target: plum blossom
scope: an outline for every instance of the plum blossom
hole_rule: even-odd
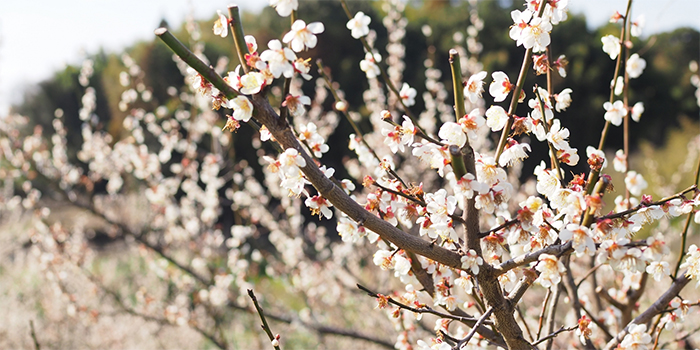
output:
[[[627,158],[624,152],[624,150],[620,149],[616,152],[613,162],[614,169],[619,172],[626,172],[627,170]]]
[[[544,117],[547,122],[551,121],[554,117],[552,110],[552,106],[550,96],[547,90],[540,87],[537,87],[536,91],[539,96],[540,98],[535,98],[528,100],[528,106],[532,109],[531,116],[533,119],[542,120],[542,109],[540,105],[540,99],[544,102]]]
[[[632,195],[636,196],[640,196],[643,190],[649,187],[647,183],[641,175],[634,171],[629,171],[626,176],[625,183],[628,189]]]
[[[645,24],[645,17],[642,13],[642,15],[638,16],[635,21],[633,21],[631,26],[630,33],[631,35],[635,37],[639,37]]]
[[[308,197],[305,201],[305,205],[310,208],[312,215],[319,215],[319,219],[321,215],[325,216],[327,219],[331,219],[334,213],[328,208],[332,206],[332,204],[320,195],[317,195],[312,197]]]
[[[475,250],[471,249],[465,254],[461,257],[462,267],[463,270],[470,270],[473,275],[477,275],[480,269],[479,266],[483,264],[483,259],[477,254]]]
[[[579,158],[576,148],[565,148],[567,149],[558,150],[557,152],[557,156],[560,161],[570,166],[574,166],[578,164]]]
[[[609,55],[612,60],[616,59],[620,52],[621,48],[620,42],[618,38],[613,35],[607,35],[603,37],[602,36],[601,40],[603,44],[603,51]]]
[[[572,245],[578,257],[585,254],[593,256],[596,250],[595,245],[588,227],[583,226],[573,223],[566,225],[566,228],[561,230],[559,236],[560,239],[565,242],[572,241]]]
[[[609,122],[618,127],[622,122],[622,118],[627,115],[628,110],[624,107],[624,103],[619,100],[613,103],[605,102],[603,106],[605,108],[606,112],[604,116],[604,119]]]
[[[511,166],[516,163],[528,157],[528,152],[532,152],[529,144],[525,143],[519,143],[514,140],[509,138],[504,150],[501,155],[499,159],[499,166]]]
[[[270,164],[269,168],[278,174],[281,180],[282,180],[280,186],[289,191],[289,196],[298,196],[305,192],[304,186],[309,183],[304,177],[300,167],[306,167],[306,162],[296,149],[290,148],[282,153],[276,161],[267,157],[265,158]]]
[[[591,146],[587,146],[586,152],[588,160],[589,165],[594,166],[592,165],[599,166],[601,170],[607,166],[607,160],[604,152],[595,148]]]
[[[400,149],[401,153],[405,150],[404,145],[410,145],[413,143],[414,137],[417,131],[411,120],[406,116],[404,116],[404,121],[401,126],[396,125],[393,130],[391,129],[382,129],[381,134],[385,136],[384,143],[389,146],[392,152],[397,153]]]
[[[553,169],[547,169],[543,160],[541,164],[536,167],[534,173],[537,177],[537,183],[536,188],[537,192],[547,197],[552,197],[557,190],[561,187],[560,182]]]
[[[291,78],[294,72],[294,68],[291,63],[297,59],[293,51],[288,48],[282,46],[281,41],[275,39],[268,42],[268,50],[263,51],[260,55],[260,59],[268,63],[269,70],[276,79],[283,75],[287,78]]]
[[[446,240],[451,239],[456,240],[456,233],[452,225],[452,220],[451,216],[456,208],[457,200],[454,196],[448,196],[445,189],[441,189],[433,193],[425,193],[426,210],[429,214],[428,222],[430,222],[430,230],[427,234],[432,238],[439,236]],[[422,222],[425,224],[425,220]]]
[[[267,81],[265,75],[259,72],[250,72],[241,77],[239,82],[240,86],[239,92],[243,93],[241,94],[251,95],[259,93],[264,86],[267,85]]]
[[[557,112],[560,112],[567,109],[568,108],[572,101],[571,97],[572,89],[568,88],[563,89],[559,94],[555,94],[554,96],[555,102],[555,108]]]
[[[500,130],[504,128],[507,123],[508,119],[508,115],[505,110],[501,107],[496,105],[492,105],[485,113],[487,118],[486,123],[491,129],[491,130],[495,132]]]
[[[358,241],[365,233],[365,229],[363,226],[359,226],[356,222],[350,219],[345,215],[340,215],[338,219],[337,228],[338,234],[342,237],[343,242],[354,243]]]
[[[509,34],[510,38],[518,42],[520,41],[520,38],[524,29],[528,27],[528,24],[532,18],[533,12],[529,10],[522,11],[518,10],[514,10],[510,13],[514,23],[511,27]]]
[[[467,141],[467,136],[463,131],[461,125],[453,122],[445,122],[441,127],[438,133],[438,135],[442,140],[445,143],[453,144],[462,147]]]
[[[305,111],[304,105],[310,105],[311,101],[309,97],[304,95],[296,96],[289,94],[285,99],[282,106],[287,108],[292,116],[296,117],[300,117],[304,115]]]
[[[317,38],[315,34],[320,34],[325,30],[324,25],[320,22],[312,22],[307,25],[303,20],[299,19],[291,25],[291,31],[284,36],[282,41],[285,43],[290,44],[291,48],[294,52],[299,52],[316,47],[317,42]]]
[[[462,126],[462,130],[468,135],[469,139],[476,139],[477,137],[476,130],[485,124],[485,120],[483,117],[480,109],[476,108],[461,118],[457,122]]]
[[[360,66],[361,70],[365,72],[368,79],[373,79],[380,75],[380,69],[376,62],[381,62],[381,55],[377,53],[373,53],[367,52],[364,59],[360,61]]]
[[[297,174],[300,167],[305,167],[306,163],[305,159],[301,156],[297,150],[292,148],[290,148],[285,150],[279,157],[280,167],[284,174],[295,175]]]
[[[558,150],[565,150],[570,148],[568,141],[566,140],[569,136],[570,132],[567,128],[563,128],[561,127],[559,119],[555,119],[552,124],[551,128],[547,134],[547,140]]]
[[[567,68],[569,62],[568,61],[565,55],[560,55],[557,59],[553,64],[553,65],[557,70],[559,74],[562,78],[566,78],[567,77],[566,66]]]
[[[253,105],[247,97],[243,96],[237,96],[237,97],[228,101],[225,106],[227,108],[234,109],[233,118],[239,121],[248,122],[252,116],[253,109]]]
[[[298,8],[298,0],[270,0],[269,2],[270,6],[274,7],[277,12],[280,16],[285,17],[291,15],[292,11],[296,11]]]
[[[526,49],[532,48],[534,53],[545,51],[547,46],[550,44],[551,40],[549,33],[552,29],[552,25],[547,19],[538,17],[531,20],[528,26],[523,29],[517,42],[518,46],[522,44]]]
[[[541,75],[546,74],[550,69],[548,56],[545,54],[541,54],[539,55],[534,55],[532,56],[533,64],[533,69],[538,76]]]
[[[409,107],[414,105],[415,103],[415,98],[417,94],[417,92],[414,88],[410,87],[407,83],[403,83],[403,84],[399,93],[400,96],[405,106]]]
[[[634,323],[630,323],[628,327],[628,333],[623,339],[618,348],[622,350],[647,350],[647,345],[652,342],[652,336],[646,333],[647,328],[646,324],[642,324],[638,325]]]
[[[671,274],[669,263],[664,261],[651,261],[647,267],[646,272],[651,275],[653,275],[653,278],[658,282],[660,282],[662,278]]]
[[[470,102],[474,103],[481,97],[484,90],[483,85],[484,84],[483,79],[487,76],[487,72],[481,71],[469,77],[465,86],[464,91],[464,96],[470,100]]]
[[[353,38],[358,39],[365,36],[369,33],[369,25],[371,21],[371,18],[363,13],[362,11],[358,11],[354,17],[348,21],[346,25],[347,29],[351,30],[351,34]]]
[[[541,254],[538,258],[538,262],[535,268],[536,270],[541,272],[539,277],[535,281],[544,287],[548,288],[559,283],[561,280],[561,273],[565,272],[566,270],[563,264],[558,260],[556,256],[548,254]]]
[[[685,262],[679,267],[687,269],[685,275],[689,278],[693,279],[697,281],[697,286],[700,286],[700,249],[693,243],[688,249]]]
[[[542,17],[549,19],[554,26],[562,21],[565,21],[568,17],[567,8],[568,4],[568,0],[557,0],[553,1],[548,1],[546,4],[545,10]],[[527,3],[529,9],[533,3],[533,0]],[[535,4],[539,4],[536,1]]]
[[[489,156],[478,154],[475,166],[477,171],[477,177],[480,182],[484,183],[489,186],[492,186],[500,182],[506,182],[506,174],[505,170],[498,166],[494,158]]]
[[[509,93],[516,86],[510,82],[508,76],[504,72],[498,71],[493,73],[492,74],[493,81],[489,87],[489,92],[494,98],[494,102],[501,102],[505,100]]]
[[[638,248],[629,248],[621,247],[618,249],[613,251],[612,256],[609,262],[612,268],[617,271],[625,271],[632,273],[644,272],[646,267],[645,260],[640,249]]]
[[[631,113],[631,117],[635,122],[639,122],[641,115],[644,111],[645,110],[643,102],[637,102],[632,108]]]
[[[213,31],[214,34],[224,38],[228,35],[228,18],[223,14],[219,11],[217,10],[218,17],[214,24]]]
[[[306,125],[300,125],[298,129],[299,139],[305,142],[313,153],[315,157],[319,158],[323,156],[324,153],[328,152],[329,148],[324,139],[321,135],[317,133],[317,126],[312,122],[310,122]]]
[[[473,198],[475,192],[480,194],[484,194],[488,192],[490,188],[488,185],[478,182],[473,174],[467,173],[458,180],[455,179],[454,171],[446,175],[455,193],[455,196],[458,201],[458,207],[464,211],[466,207],[466,199],[470,199]]]
[[[630,78],[635,78],[639,77],[642,73],[646,66],[646,61],[640,57],[636,52],[630,56],[626,63],[626,71]]]
[[[254,36],[250,35],[246,35],[244,38],[247,47],[249,52],[252,53],[256,52],[257,50],[257,42]]]

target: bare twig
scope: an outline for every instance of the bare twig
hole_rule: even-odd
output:
[[[460,350],[464,344],[467,344],[474,335],[475,334],[478,327],[485,323],[492,313],[493,313],[494,309],[491,307],[480,317],[474,326],[467,335],[467,336],[458,342],[452,349],[455,350]]]
[[[691,280],[684,274],[676,279],[668,290],[662,295],[652,305],[639,315],[630,323],[639,324],[644,324],[650,320],[656,315],[664,311],[668,304]],[[629,324],[627,324],[625,328],[620,332],[610,341],[606,345],[605,350],[611,350],[615,348],[629,332]]]
[[[578,324],[577,326],[573,326],[567,328],[563,326],[561,328],[554,332],[538,340],[531,345],[536,346],[541,343],[547,340],[552,339],[561,333],[565,332],[569,332],[578,329]]]
[[[259,316],[261,320],[262,324],[261,326],[268,336],[271,342],[273,342],[273,346],[276,350],[280,350],[279,343],[279,335],[275,336],[272,332],[266,320],[264,312],[262,308],[259,304],[257,299],[252,289],[247,290],[249,296],[252,300]],[[277,341],[277,344],[274,342]]]
[[[30,335],[33,341],[35,350],[41,350],[41,347],[36,334],[33,320],[31,320],[29,321],[30,329]]]
[[[422,305],[419,307],[413,307],[402,303],[391,297],[379,294],[357,283],[357,287],[371,296],[375,298],[386,298],[387,302],[400,308],[405,309],[412,312],[422,314],[432,314],[442,318],[450,319],[462,322],[476,322],[479,320],[474,317],[469,317],[457,316],[441,312],[431,308],[426,305]],[[488,325],[492,325],[492,323],[487,322]]]

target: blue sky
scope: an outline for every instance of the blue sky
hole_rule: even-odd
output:
[[[67,64],[78,64],[85,52],[94,53],[101,47],[114,53],[138,40],[150,40],[160,20],[164,18],[175,27],[189,14],[193,14],[196,19],[211,18],[218,9],[224,11],[231,2],[216,0],[4,0],[0,3],[0,116],[6,115],[10,104],[20,101],[23,90],[46,78]],[[633,18],[640,14],[646,14],[645,36],[683,26],[691,26],[700,30],[700,0],[635,0]],[[571,12],[585,14],[592,28],[605,23],[615,10],[624,11],[627,0],[568,0]],[[268,0],[242,0],[237,3],[243,10],[257,11],[267,4]]]

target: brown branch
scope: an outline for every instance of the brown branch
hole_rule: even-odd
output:
[[[507,221],[498,226],[487,231],[483,232],[479,234],[479,238],[483,238],[488,236],[492,233],[496,232],[500,230],[508,227],[519,222],[519,219],[515,218]]]
[[[607,341],[612,340],[613,336],[610,332],[607,326],[602,322],[594,315],[593,315],[582,303],[581,308],[591,319],[591,321],[595,323],[603,332],[606,336]]]
[[[30,329],[30,335],[33,341],[35,350],[41,350],[41,347],[37,337],[35,329],[33,320],[31,320],[29,321]]]
[[[385,295],[379,294],[357,283],[357,287],[361,290],[365,292],[370,296],[376,298],[386,298],[387,302],[398,307],[415,313],[424,314],[432,314],[437,316],[441,318],[449,319],[465,323],[469,323],[473,324],[478,321],[478,319],[470,316],[466,317],[443,313],[432,308],[426,305],[422,305],[421,307],[413,307],[409,305],[404,304],[391,297]],[[487,322],[488,326],[493,324],[491,322]]]
[[[639,315],[630,323],[639,324],[644,324],[651,320],[656,315],[664,311],[671,300],[676,297],[681,290],[690,282],[690,279],[684,274],[675,280],[669,289],[662,295],[652,305]],[[610,341],[606,345],[605,350],[612,350],[618,345],[629,332],[629,324],[627,324],[625,328],[620,332]]]
[[[268,336],[271,342],[273,342],[273,346],[276,350],[280,350],[279,341],[279,336],[274,336],[266,320],[264,311],[259,304],[257,299],[252,289],[248,289],[247,292],[249,296],[252,300],[255,308],[261,320],[262,324],[261,326],[265,332]],[[277,344],[274,344],[275,340],[277,340]]]
[[[515,268],[538,260],[539,256],[543,254],[547,254],[559,256],[572,252],[573,252],[571,241],[564,244],[554,244],[536,251],[513,258],[498,265],[493,267],[493,270],[499,275],[503,274]]]
[[[551,303],[547,315],[546,324],[547,330],[550,334],[553,332],[555,319],[557,308],[558,300],[561,293],[561,286],[556,284]],[[553,338],[549,338],[551,339],[547,340],[546,347],[547,350],[551,350],[553,343]],[[538,336],[539,338],[539,331]]]
[[[565,260],[564,264],[566,268],[565,276],[563,279],[564,284],[573,303],[573,306],[577,319],[579,319],[583,316],[581,305],[582,307],[578,294],[578,290],[576,287],[573,276],[570,266],[570,260],[571,256],[568,256]],[[584,346],[588,349],[596,349],[592,342],[588,339],[584,339]]]
[[[576,326],[566,328],[563,326],[558,330],[538,340],[531,345],[535,346],[549,339],[552,339],[561,333],[565,332],[569,332],[578,329],[578,325]]]
[[[474,335],[476,332],[478,327],[485,323],[487,319],[488,319],[494,310],[491,306],[481,317],[480,317],[476,323],[472,328],[465,338],[464,338],[457,343],[452,349],[455,350],[460,350],[464,344],[467,344]]]
[[[354,220],[402,249],[421,255],[450,267],[461,268],[461,256],[457,253],[432,244],[420,238],[408,234],[367,211],[324,175],[293,134],[286,120],[280,118],[265,98],[259,95],[255,95],[250,98],[254,108],[254,117],[267,128],[283,149],[296,149],[305,161],[307,165],[300,169],[321,195],[328,200],[338,209]],[[228,98],[233,98],[239,94],[209,67],[193,54],[165,28],[159,28],[156,32],[157,36],[188,64],[208,79],[211,78],[210,82]]]

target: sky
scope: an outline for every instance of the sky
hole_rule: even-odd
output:
[[[86,53],[96,53],[101,47],[108,52],[117,52],[139,40],[151,40],[154,36],[153,31],[164,17],[172,27],[177,27],[190,13],[197,19],[209,19],[219,10],[224,12],[231,2],[216,0],[0,0],[0,116],[7,115],[10,104],[20,102],[25,90],[45,79],[68,64],[78,65]],[[692,26],[700,31],[700,0],[635,0],[632,18],[643,13],[646,18],[645,35],[666,31],[682,26]],[[615,10],[623,12],[628,0],[568,0],[571,13],[585,13],[589,26],[593,28],[606,23]],[[242,0],[237,3],[243,11],[259,11],[269,0]]]

